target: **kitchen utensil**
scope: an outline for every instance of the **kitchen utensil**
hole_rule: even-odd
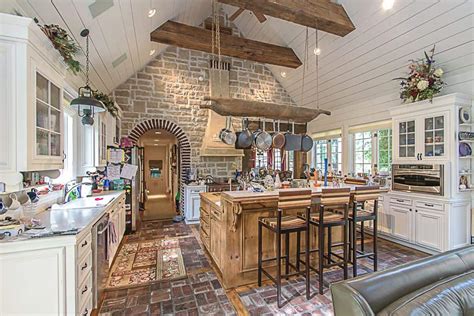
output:
[[[468,108],[462,107],[459,111],[459,118],[461,123],[469,123],[471,119],[470,109]]]
[[[232,145],[235,144],[236,140],[236,136],[234,132],[233,133],[231,129],[232,127],[231,117],[230,116],[226,118],[226,127],[221,130],[219,134],[219,138],[226,144],[228,145]]]
[[[470,156],[472,155],[472,149],[470,145],[466,143],[461,142],[460,144],[459,142],[459,153],[461,157]]]
[[[458,136],[459,140],[474,140],[474,132],[459,132]]]
[[[9,194],[11,195],[7,195],[2,198],[4,205],[7,210],[14,210],[18,209],[21,205],[17,198],[16,194],[14,193]]]
[[[292,124],[292,132],[288,131],[285,135],[285,144],[284,149],[288,151],[301,151],[302,140],[302,136],[294,134],[294,121]]]
[[[236,139],[235,148],[238,149],[250,149],[252,144],[254,140],[253,135],[248,128],[248,118],[243,118],[242,121],[242,131],[236,133]]]
[[[301,145],[302,151],[307,152],[308,152],[312,149],[313,145],[313,141],[311,137],[306,134],[302,136],[302,143]],[[306,131],[307,129],[307,123],[306,125]]]
[[[37,189],[33,188],[30,192],[27,192],[27,194],[30,199],[32,203],[37,203],[39,200],[38,192]]]
[[[280,121],[278,121],[277,125],[277,129],[275,129],[275,120],[274,122],[274,130],[272,144],[274,148],[280,149],[284,148],[286,140],[285,135],[285,134],[280,132]]]
[[[258,134],[255,139],[255,146],[259,149],[263,151],[268,151],[270,148],[272,144],[272,137],[269,133],[265,131],[265,120],[263,120],[263,128]]]

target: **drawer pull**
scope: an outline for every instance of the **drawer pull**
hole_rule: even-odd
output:
[[[405,202],[405,201],[401,199],[397,199],[396,201],[401,203]]]
[[[433,204],[425,203],[424,205],[428,207],[434,207],[434,205]]]
[[[88,291],[88,289],[87,284],[83,290],[82,290],[81,294],[83,294]]]
[[[87,262],[86,262],[81,269],[81,271],[87,268],[88,266]]]
[[[89,312],[87,307],[82,315],[85,316],[87,316]]]
[[[85,241],[81,244],[81,247],[83,247],[87,246],[88,243],[87,240]]]

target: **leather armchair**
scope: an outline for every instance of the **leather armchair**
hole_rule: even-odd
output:
[[[468,246],[463,248],[457,249],[396,267],[356,278],[336,283],[331,286],[331,292],[336,316],[355,315],[474,315],[474,246]]]

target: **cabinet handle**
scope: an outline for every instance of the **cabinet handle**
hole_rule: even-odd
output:
[[[409,211],[412,212],[412,209],[410,207]]]
[[[87,268],[88,267],[87,262],[86,262],[81,269],[81,271]]]
[[[418,210],[415,210],[415,212],[418,212]]]
[[[401,199],[397,199],[396,201],[401,203],[405,202],[405,201]]]
[[[89,312],[87,307],[82,315],[85,316],[87,316]]]
[[[81,294],[85,294],[83,293],[87,292],[88,289],[87,284],[83,290],[82,290]]]
[[[432,204],[425,203],[425,206],[430,207],[434,207],[434,205]]]
[[[81,247],[85,247],[88,243],[87,240],[85,241],[81,244]]]

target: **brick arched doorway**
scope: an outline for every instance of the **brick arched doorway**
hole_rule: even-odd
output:
[[[158,129],[162,129],[175,135],[178,141],[180,154],[179,182],[180,194],[180,210],[183,211],[184,207],[184,187],[183,185],[188,179],[189,170],[191,166],[191,148],[189,140],[187,136],[179,126],[173,122],[161,119],[149,119],[137,124],[127,136],[136,144],[141,136],[149,130]]]

